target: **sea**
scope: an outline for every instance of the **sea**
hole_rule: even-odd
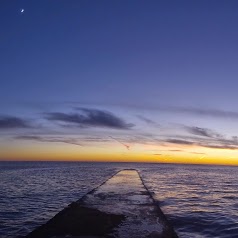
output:
[[[145,184],[158,202],[159,206],[165,214],[180,238],[238,238],[238,167],[205,165],[163,164],[133,163],[106,163],[72,162],[0,162],[0,238],[13,238],[26,235],[35,228],[47,221],[72,202],[76,201],[89,191],[98,186],[118,171],[125,169],[137,169],[140,173]]]

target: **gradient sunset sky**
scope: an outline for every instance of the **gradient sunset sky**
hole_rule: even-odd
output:
[[[50,160],[121,161],[191,163],[238,164],[238,28],[238,0],[232,0],[173,0],[38,0],[1,0],[0,7],[0,160]]]

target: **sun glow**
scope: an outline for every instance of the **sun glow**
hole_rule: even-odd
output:
[[[225,149],[204,148],[192,146],[174,146],[176,147],[165,145],[148,145],[134,144],[130,146],[130,151],[121,145],[113,142],[109,142],[99,146],[94,145],[82,146],[83,147],[78,146],[58,143],[59,144],[50,145],[46,143],[40,143],[36,144],[32,143],[28,143],[23,146],[15,145],[14,149],[5,148],[1,148],[1,160],[21,160],[62,161],[90,161],[113,162],[128,162],[173,163],[196,164],[215,164],[234,165],[238,165],[238,161],[237,152],[233,150]]]

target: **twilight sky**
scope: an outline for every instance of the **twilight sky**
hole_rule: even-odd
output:
[[[26,0],[1,0],[0,8],[0,160],[15,159],[54,159],[132,161],[238,164],[238,111],[237,104],[238,72],[237,68],[238,62],[238,0],[185,0],[176,1],[140,0],[42,0],[38,1]]]

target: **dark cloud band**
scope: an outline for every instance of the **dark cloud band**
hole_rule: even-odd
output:
[[[31,128],[31,127],[30,123],[26,120],[16,117],[4,116],[3,116],[1,117],[0,118],[0,129],[10,129],[27,128]]]
[[[122,119],[107,111],[100,110],[94,109],[78,108],[76,109],[80,112],[78,113],[63,113],[59,112],[47,113],[45,114],[45,118],[50,121],[55,121],[62,122],[67,124],[76,126],[81,127],[104,127],[116,129],[131,129],[134,125],[130,123],[127,123]]]
[[[190,133],[194,135],[195,135],[211,138],[221,138],[224,136],[220,134],[213,131],[213,130],[205,128],[195,127],[191,127],[185,126],[185,129]]]

